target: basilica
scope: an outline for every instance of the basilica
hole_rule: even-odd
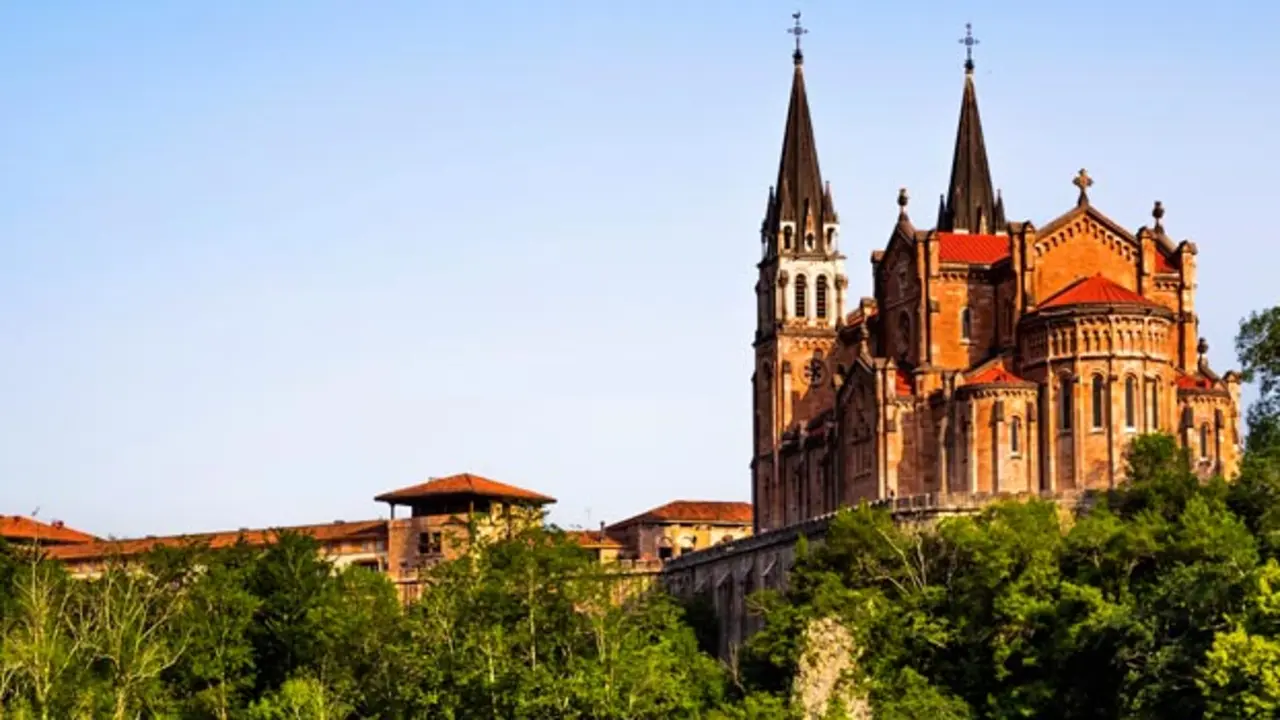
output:
[[[797,46],[780,162],[762,225],[754,344],[752,492],[757,533],[786,527],[858,502],[929,496],[1024,494],[1062,495],[1112,486],[1123,480],[1125,447],[1140,433],[1163,432],[1177,436],[1203,476],[1234,473],[1239,454],[1239,376],[1210,369],[1195,307],[1197,246],[1165,229],[1161,203],[1155,201],[1149,224],[1130,230],[1090,202],[1091,177],[1082,169],[1074,178],[1076,201],[1059,216],[1040,223],[1013,220],[992,180],[978,108],[972,54],[966,62],[949,186],[942,192],[931,228],[923,229],[909,214],[907,190],[899,190],[897,222],[870,257],[873,297],[849,298],[839,212],[821,172],[805,84],[803,55]]]

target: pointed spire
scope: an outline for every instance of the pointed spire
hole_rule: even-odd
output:
[[[796,25],[788,31],[796,37],[796,49],[793,55],[794,65],[793,81],[776,186],[778,190],[773,216],[775,223],[792,222],[797,223],[797,237],[803,237],[809,233],[820,235],[823,228],[811,226],[817,223],[838,222],[829,186],[822,183],[803,73],[803,58],[799,44],[800,36],[807,32],[799,23],[799,13],[794,13]]]
[[[966,36],[960,42],[966,46],[965,78],[949,188],[944,197],[946,201],[940,215],[938,230],[949,231],[960,229],[976,232],[996,233],[1005,229],[1003,202],[998,200],[993,187],[978,108],[973,73],[972,47],[979,42],[973,38],[970,25],[966,25]]]
[[[838,215],[834,208],[834,201],[830,181],[824,182],[824,189],[822,209],[822,218],[824,223],[829,222],[834,223],[838,222]]]

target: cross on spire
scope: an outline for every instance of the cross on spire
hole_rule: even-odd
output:
[[[801,48],[801,39],[803,35],[809,33],[808,29],[803,27],[801,23],[801,12],[797,11],[792,14],[794,22],[794,26],[786,30],[795,37],[795,50],[793,54],[793,59],[797,65],[803,63],[803,56]]]
[[[966,47],[966,61],[964,66],[967,73],[972,73],[974,69],[973,54],[973,47],[981,42],[973,36],[971,23],[966,23],[965,28],[966,35],[958,41]]]
[[[1088,204],[1088,188],[1092,186],[1094,182],[1085,169],[1082,168],[1073,180],[1073,184],[1079,189],[1080,193],[1078,203],[1082,205]]]

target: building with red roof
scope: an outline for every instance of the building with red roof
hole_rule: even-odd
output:
[[[1083,169],[1073,179],[1075,203],[1044,224],[1010,220],[1004,197],[994,183],[979,113],[973,64],[966,65],[949,182],[927,229],[911,219],[909,192],[899,191],[897,218],[881,248],[871,254],[871,295],[857,300],[850,296],[834,192],[820,168],[802,54],[796,53],[778,172],[764,212],[754,334],[752,489],[756,532],[788,527],[858,501],[944,493],[1066,492],[1109,486],[1123,480],[1124,449],[1137,433],[1171,432],[1192,450],[1201,474],[1233,473],[1239,454],[1239,377],[1212,373],[1199,346],[1195,306],[1197,246],[1173,237],[1157,201],[1148,224],[1130,230],[1103,213],[1090,197],[1094,181]]]
[[[753,535],[675,556],[663,566],[664,584],[680,597],[710,599],[719,618],[720,650],[728,658],[732,647],[759,625],[746,599],[755,588],[783,589],[801,537],[821,543],[835,511],[866,501],[916,521],[978,510],[991,498],[1013,495],[1045,495],[1066,500],[1125,481],[1125,452],[1140,433],[1171,433],[1189,451],[1201,476],[1234,474],[1240,458],[1240,376],[1210,369],[1197,313],[1197,245],[1175,239],[1157,200],[1148,223],[1128,229],[1093,203],[1094,181],[1084,169],[1075,174],[1064,212],[1041,223],[1014,220],[993,178],[980,118],[972,56],[967,57],[948,184],[937,199],[913,215],[909,191],[898,189],[896,219],[870,254],[869,282],[849,280],[832,184],[821,174],[802,51],[796,48],[777,175],[769,194],[759,235],[751,382]],[[871,288],[863,298],[850,293],[854,284]]]
[[[129,563],[159,549],[178,549],[215,550],[237,546],[262,547],[275,542],[284,533],[295,533],[313,538],[320,545],[320,551],[338,567],[354,565],[375,570],[386,570],[387,522],[381,520],[335,521],[330,523],[276,528],[249,529],[163,536],[101,540],[47,547],[45,556],[64,564],[75,577],[91,577],[101,573],[108,564],[118,562]]]
[[[689,552],[751,536],[753,511],[750,503],[740,502],[693,500],[677,500],[662,505],[608,526],[605,532],[622,542],[629,556],[641,559],[667,560]]]
[[[46,547],[90,543],[98,540],[94,536],[66,526],[62,521],[42,522],[30,517],[17,515],[0,515],[0,540],[19,545],[38,545]]]

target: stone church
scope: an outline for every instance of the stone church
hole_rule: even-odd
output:
[[[1204,476],[1235,473],[1240,452],[1239,375],[1215,373],[1208,365],[1195,306],[1197,245],[1174,239],[1163,223],[1164,208],[1155,201],[1149,224],[1130,230],[1090,203],[1090,176],[1081,169],[1074,179],[1076,202],[1043,224],[1009,220],[1004,200],[994,184],[981,126],[971,53],[966,62],[949,186],[941,194],[932,229],[920,229],[909,215],[907,190],[899,190],[897,218],[885,241],[856,240],[855,247],[871,246],[872,297],[849,298],[839,212],[820,168],[804,77],[804,59],[797,43],[780,163],[762,224],[754,344],[752,488],[755,537],[677,558],[664,571],[666,583],[677,595],[711,594],[722,621],[722,652],[752,630],[743,599],[754,589],[784,585],[797,534],[820,540],[831,511],[866,501],[898,509],[969,510],[998,495],[1071,496],[1123,482],[1125,448],[1140,433],[1175,434]]]
[[[1168,234],[1157,201],[1149,224],[1130,231],[1089,202],[1091,180],[1082,169],[1074,180],[1079,198],[1064,214],[1040,224],[1007,220],[1004,200],[993,184],[978,109],[972,58],[967,61],[949,186],[941,196],[932,229],[919,229],[909,216],[907,191],[899,190],[897,220],[881,248],[870,254],[873,297],[850,299],[838,215],[829,183],[822,178],[805,86],[802,54],[797,50],[778,177],[771,191],[762,228],[755,333],[753,491],[757,532],[780,528],[864,500],[951,493],[1060,493],[1112,486],[1122,480],[1124,448],[1137,433],[1174,433],[1192,453],[1202,474],[1232,473],[1238,460],[1239,380],[1235,373],[1216,374],[1207,365],[1195,310],[1197,245]]]

